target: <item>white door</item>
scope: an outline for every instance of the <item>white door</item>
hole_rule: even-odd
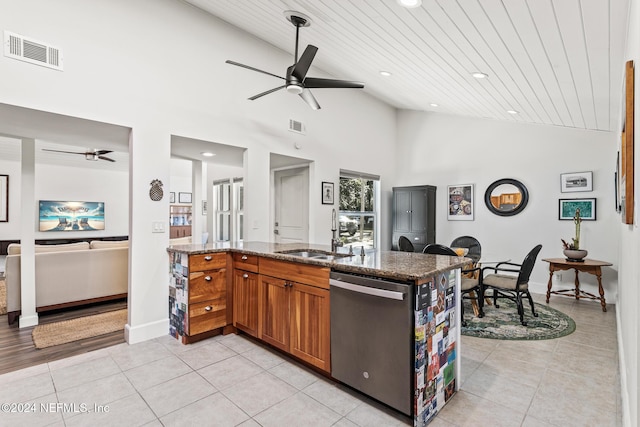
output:
[[[309,175],[307,167],[276,171],[274,174],[274,207],[275,215],[273,227],[275,237],[274,242],[279,243],[304,242],[308,241],[308,230],[309,226],[308,211],[308,203]]]

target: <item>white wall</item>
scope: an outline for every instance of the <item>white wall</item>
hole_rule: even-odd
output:
[[[541,258],[563,257],[561,239],[569,240],[575,234],[573,221],[558,221],[558,198],[596,198],[597,221],[582,221],[581,247],[588,250],[590,258],[609,261],[615,265],[603,270],[603,283],[607,300],[612,303],[616,302],[618,258],[617,254],[619,217],[614,208],[614,179],[617,136],[612,133],[583,131],[574,129],[513,123],[483,119],[473,119],[443,114],[400,110],[398,114],[398,185],[432,184],[437,186],[436,241],[448,245],[456,236],[471,235],[481,242],[484,260],[511,259],[515,262],[522,262],[526,254],[539,242],[543,246],[530,281],[533,292],[545,293],[549,276],[547,264]],[[530,197],[527,207],[517,216],[503,217],[491,213],[484,204],[484,192],[491,183],[500,178],[515,178],[527,187]],[[456,184],[475,184],[475,221],[448,221],[446,186]],[[560,173],[593,170],[593,192],[560,193]],[[598,295],[595,276],[580,274],[581,289]],[[563,272],[563,285],[554,282],[554,289],[574,286],[571,272]]]
[[[269,240],[269,174],[268,161],[270,152],[314,159],[317,173],[312,178],[311,240],[328,244],[331,206],[320,204],[320,181],[338,182],[340,168],[380,174],[388,192],[393,179],[395,160],[395,110],[359,90],[318,90],[315,94],[323,109],[314,112],[296,96],[281,91],[251,103],[245,98],[279,83],[269,77],[225,64],[226,58],[248,63],[260,68],[284,71],[292,56],[188,5],[174,0],[140,0],[135,2],[62,0],[54,3],[31,0],[16,2],[0,0],[0,28],[50,43],[63,49],[65,69],[63,73],[0,56],[0,102],[126,126],[132,129],[130,140],[129,218],[131,243],[130,257],[128,342],[136,342],[166,333],[168,326],[166,303],[168,291],[166,272],[168,233],[152,233],[151,221],[167,221],[168,197],[159,203],[150,201],[148,195],[149,184],[154,178],[169,183],[171,135],[249,148],[245,154],[245,171],[247,239]],[[296,135],[286,130],[290,118],[305,122],[307,135]],[[313,75],[323,76],[318,70],[312,70]]]
[[[126,172],[87,168],[68,168],[37,163],[35,167],[36,178],[35,185],[35,198],[34,203],[37,207],[38,200],[105,202],[105,230],[99,231],[84,231],[42,232],[38,231],[38,218],[26,218],[20,213],[21,185],[20,162],[10,161],[0,161],[0,169],[2,173],[10,176],[9,222],[0,224],[0,240],[20,240],[20,226],[22,221],[30,220],[34,223],[35,239],[77,238],[91,237],[128,236],[128,173]]]
[[[618,224],[617,232],[620,236],[619,253],[620,260],[619,289],[619,300],[617,308],[621,380],[622,384],[623,420],[625,426],[637,426],[640,422],[638,411],[638,407],[640,403],[640,373],[638,367],[638,360],[640,337],[640,317],[637,310],[640,305],[640,267],[638,261],[640,257],[640,233],[638,229],[640,186],[640,152],[638,142],[640,138],[640,123],[638,112],[640,96],[640,73],[638,72],[640,65],[640,3],[636,0],[631,0],[625,59],[634,61],[635,67],[635,113],[634,126],[635,132],[634,169],[634,225]],[[624,73],[624,64],[620,64],[620,72]],[[621,148],[618,142],[617,149]]]

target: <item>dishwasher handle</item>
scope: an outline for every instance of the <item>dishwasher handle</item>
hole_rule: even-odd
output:
[[[359,293],[364,294],[381,297],[383,298],[404,301],[406,293],[389,290],[381,289],[373,287],[363,286],[351,283],[330,279],[330,286],[331,286],[351,291]]]

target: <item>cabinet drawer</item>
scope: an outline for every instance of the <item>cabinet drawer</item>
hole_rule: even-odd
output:
[[[300,263],[287,262],[275,260],[264,257],[260,261],[259,270],[261,275],[265,275],[291,281],[295,281],[327,289],[329,289],[329,278],[330,268],[308,265]]]
[[[212,300],[189,305],[189,335],[195,335],[222,327],[226,326],[226,301],[224,297]]]
[[[222,252],[223,253],[202,254],[189,256],[189,264],[190,272],[203,271],[226,267],[226,253]]]
[[[253,255],[238,253],[233,253],[234,268],[248,271],[256,273],[258,272],[258,255]]]
[[[197,303],[208,300],[220,298],[226,296],[226,268],[221,269],[201,272],[192,272],[189,276],[189,303]]]

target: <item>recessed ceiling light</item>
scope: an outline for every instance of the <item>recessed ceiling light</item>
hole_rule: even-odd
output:
[[[472,75],[474,78],[479,79],[483,79],[488,77],[489,76],[485,73],[479,72],[473,72]]]
[[[432,103],[429,105],[433,107],[438,107],[439,105],[440,104]]]
[[[388,77],[392,75],[392,73],[388,71],[383,71],[385,70],[378,72],[383,76]]]
[[[507,113],[514,115],[519,114],[518,111],[512,110],[507,110]]]
[[[415,8],[421,6],[422,2],[422,0],[397,0],[399,4],[403,7],[408,8]]]
[[[201,152],[201,155],[207,157],[211,157],[215,155],[214,153],[208,152]]]

